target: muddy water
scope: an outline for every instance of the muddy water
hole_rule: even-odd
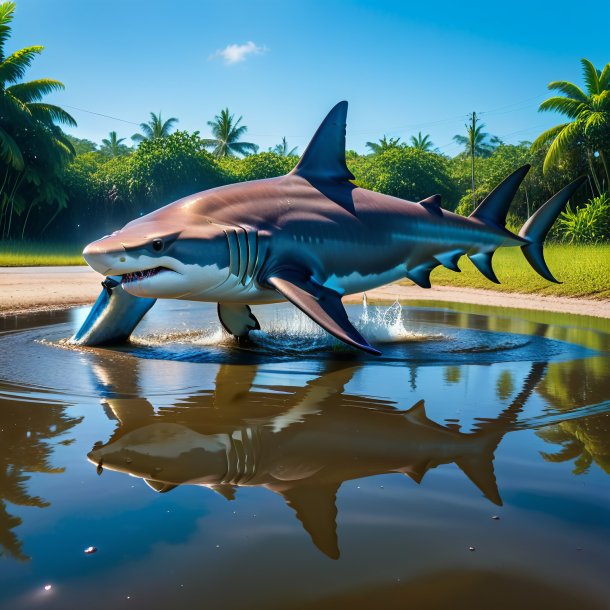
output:
[[[237,348],[219,332],[213,306],[168,302],[153,307],[131,345],[118,349],[76,349],[65,342],[82,321],[87,309],[2,319],[0,362],[0,608],[419,608],[608,608],[610,589],[610,327],[607,322],[577,317],[442,304],[401,308],[350,308],[349,314],[384,355],[379,358],[358,354],[331,341],[287,306],[256,309],[263,328],[250,346]]]

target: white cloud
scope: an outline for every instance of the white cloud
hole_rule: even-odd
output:
[[[226,65],[229,65],[244,61],[248,55],[257,55],[265,53],[268,49],[266,47],[256,45],[253,41],[249,41],[244,44],[231,44],[223,49],[217,51],[211,55],[209,59],[223,58]]]

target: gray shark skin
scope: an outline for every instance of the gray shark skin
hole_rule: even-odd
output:
[[[512,429],[523,406],[545,373],[546,363],[533,364],[520,393],[496,419],[482,421],[475,432],[467,433],[435,423],[426,416],[423,399],[406,411],[398,411],[391,402],[346,394],[344,389],[360,365],[334,363],[320,376],[303,387],[274,388],[268,392],[259,387],[250,392],[257,370],[257,366],[244,366],[239,378],[224,379],[232,367],[219,368],[214,394],[200,394],[158,411],[144,398],[126,398],[125,389],[133,391],[133,379],[119,380],[127,375],[116,365],[96,364],[95,373],[112,386],[111,396],[104,398],[106,412],[119,423],[107,443],[97,442],[88,457],[101,474],[106,468],[144,479],[153,490],[163,493],[183,484],[203,486],[233,501],[240,487],[263,487],[282,496],[301,522],[317,547],[331,558],[339,558],[336,524],[336,495],[343,482],[380,474],[401,473],[420,483],[427,471],[440,465],[455,463],[492,503],[501,504],[493,467],[494,452],[505,434]]]
[[[493,252],[499,247],[520,246],[531,265],[547,280],[556,281],[543,260],[542,243],[552,224],[584,179],[571,183],[536,212],[517,236],[504,228],[508,207],[530,166],[517,169],[482,202],[468,219],[442,209],[437,195],[417,203],[355,187],[345,161],[345,141],[347,102],[340,102],[326,117],[294,170],[286,176],[220,187],[188,196],[127,224],[120,230],[88,245],[82,254],[89,265],[104,276],[121,276],[121,288],[132,296],[152,299],[165,298],[217,302],[220,320],[227,332],[242,338],[259,325],[247,305],[288,300],[341,341],[372,354],[379,354],[351,324],[341,302],[341,296],[367,290],[407,277],[422,287],[430,287],[429,273],[440,264],[459,272],[458,260],[465,253],[486,277],[497,282],[491,263]],[[123,338],[126,326],[109,314],[102,323],[109,328],[99,336],[112,337],[114,323],[122,327],[116,338]],[[85,343],[92,345],[104,342],[91,335]],[[87,336],[87,329],[81,329],[80,336]]]

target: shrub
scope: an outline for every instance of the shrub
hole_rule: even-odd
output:
[[[357,163],[350,164],[358,184],[364,184],[376,191],[413,201],[417,201],[437,193],[443,197],[443,206],[447,209],[453,209],[458,201],[458,192],[449,174],[448,162],[446,158],[436,153],[426,152],[405,146],[399,146],[375,155],[360,158]]]
[[[245,158],[225,157],[219,161],[220,166],[227,174],[231,182],[239,182],[269,178],[285,175],[293,169],[298,161],[298,157],[294,156],[285,156],[272,152],[263,152],[243,157]]]
[[[589,200],[587,204],[574,210],[569,204],[557,222],[559,232],[563,240],[572,243],[596,243],[610,239],[610,196],[604,194]]]

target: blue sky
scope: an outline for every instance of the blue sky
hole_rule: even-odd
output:
[[[209,133],[206,122],[226,106],[245,119],[250,139],[265,149],[286,136],[301,152],[323,116],[338,100],[350,101],[347,147],[363,152],[366,140],[376,140],[384,134],[405,139],[421,130],[447,155],[459,152],[451,137],[463,131],[467,113],[476,109],[490,132],[511,143],[531,138],[559,121],[556,116],[536,112],[539,102],[547,96],[546,84],[553,79],[581,82],[579,58],[588,57],[599,68],[610,60],[608,30],[610,3],[605,0],[586,7],[569,2],[509,2],[401,1],[290,1],[122,0],[18,0],[10,51],[34,43],[47,47],[26,76],[31,79],[46,76],[64,81],[67,90],[48,99],[69,109],[80,125],[70,133],[98,141],[113,130],[129,138],[138,126],[73,109],[80,108],[137,123],[147,119],[150,110],[179,118],[179,128]]]

